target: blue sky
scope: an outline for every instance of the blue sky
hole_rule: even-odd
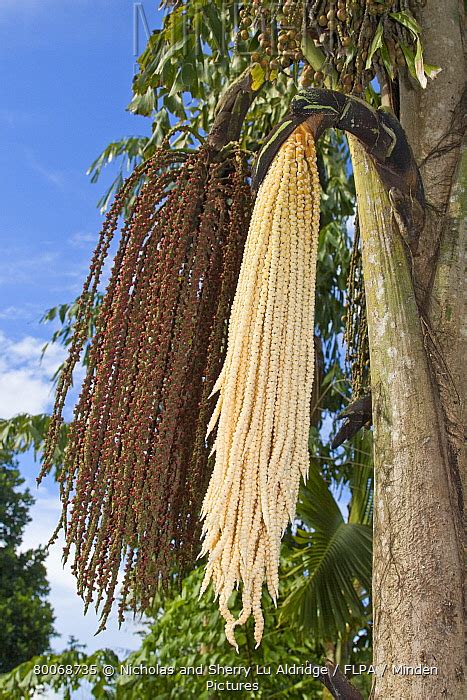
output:
[[[6,418],[23,411],[34,412],[50,411],[52,396],[49,378],[64,355],[59,348],[53,348],[39,364],[41,347],[53,330],[37,322],[45,309],[74,299],[79,293],[102,219],[95,204],[116,172],[110,169],[97,185],[91,185],[85,170],[107,143],[125,135],[150,134],[149,121],[124,111],[131,97],[131,82],[135,63],[133,33],[133,0],[0,0],[0,166],[3,173],[0,214],[0,416]],[[118,651],[138,647],[137,627],[128,622],[120,632],[113,618],[108,631],[94,638],[97,618],[90,613],[83,619],[81,602],[75,592],[75,582],[68,569],[62,569],[60,545],[52,549],[47,562],[57,629],[62,636],[54,640],[53,647],[60,651],[71,633],[91,651],[106,645]],[[59,504],[56,485],[48,478],[37,491],[35,481],[38,468],[29,454],[21,459],[20,467],[37,501],[31,512],[33,519],[25,534],[24,547],[46,543],[59,517]],[[160,15],[153,0],[142,3],[150,26],[156,27]],[[140,27],[141,44],[146,40]]]

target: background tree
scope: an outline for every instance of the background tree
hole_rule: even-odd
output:
[[[2,642],[0,652],[0,672],[6,672],[35,655],[46,652],[49,648],[51,638],[54,634],[54,620],[52,608],[47,600],[49,589],[44,562],[46,552],[41,548],[19,552],[25,527],[30,520],[28,512],[34,501],[28,489],[20,490],[24,481],[14,463],[11,455],[2,450],[0,468],[0,615],[2,631]]]

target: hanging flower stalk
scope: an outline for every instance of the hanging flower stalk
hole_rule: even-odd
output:
[[[146,180],[125,223],[90,348],[88,369],[70,428],[64,466],[60,476],[66,541],[65,559],[73,549],[73,570],[77,578],[78,590],[88,607],[97,593],[96,608],[103,602],[101,630],[111,609],[119,577],[121,562],[125,562],[119,611],[121,618],[131,596],[133,607],[147,605],[160,582],[193,561],[199,548],[199,512],[209,477],[208,465],[209,445],[204,435],[215,402],[209,397],[225,356],[227,320],[235,290],[249,218],[250,196],[243,156],[238,149],[216,162],[216,152],[206,144],[190,157],[162,148],[128,180],[107,216],[83,291],[70,353],[59,383],[54,411],[46,445],[42,474],[50,470],[66,397],[72,382],[72,374],[87,339],[92,304],[127,195],[141,176]]]
[[[362,266],[362,258],[358,212],[355,217],[354,230],[354,239],[351,254],[347,285],[347,296],[346,325],[344,338],[346,343],[346,364],[350,368],[352,396],[357,401],[364,393],[368,394],[369,362],[368,328],[366,314],[366,302]]]
[[[308,468],[308,439],[314,363],[314,299],[319,220],[320,194],[314,139],[307,125],[297,127],[279,149],[263,181],[256,198],[230,321],[226,359],[213,391],[220,394],[209,425],[209,432],[217,425],[214,469],[202,508],[204,540],[202,554],[209,554],[202,592],[212,580],[221,613],[226,621],[226,638],[235,646],[234,628],[253,615],[255,623],[255,641],[260,644],[264,625],[261,604],[263,581],[275,602],[278,594],[278,570],[281,538],[289,522],[294,518],[300,478],[306,476]],[[228,607],[230,594],[242,583],[242,611],[236,621]]]

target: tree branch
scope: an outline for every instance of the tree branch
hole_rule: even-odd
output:
[[[363,700],[363,697],[357,689],[350,682],[347,678],[331,660],[327,659],[325,665],[329,673],[318,676],[320,681],[329,691],[336,700]]]
[[[255,163],[253,175],[253,189],[258,188],[279,148],[300,123],[307,122],[317,139],[328,128],[340,128],[356,137],[372,160],[380,178],[387,191],[392,191],[391,201],[404,230],[413,255],[416,248],[418,236],[424,226],[425,208],[424,190],[420,174],[404,131],[395,116],[389,111],[382,109],[376,110],[358,98],[327,89],[310,88],[302,91],[292,100],[290,113],[275,127],[265,140],[265,145],[259,154]]]
[[[220,152],[229,142],[238,141],[243,123],[247,113],[256,96],[261,88],[253,90],[252,85],[252,78],[250,68],[247,68],[227,89],[220,99],[216,108],[216,116],[207,138],[207,142],[214,150]]]

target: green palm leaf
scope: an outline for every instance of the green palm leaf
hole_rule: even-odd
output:
[[[297,514],[303,525],[298,529],[294,538],[294,546],[290,560],[292,566],[286,575],[292,579],[291,587],[282,607],[281,618],[293,621],[319,638],[333,640],[348,627],[362,622],[367,616],[367,602],[371,588],[372,533],[371,520],[371,458],[367,464],[357,468],[351,484],[352,498],[349,521],[345,521],[338,505],[321,474],[317,465],[312,461],[308,484],[302,487]]]
[[[373,470],[373,436],[372,432],[366,430],[360,432],[353,440],[353,461],[354,465],[349,484],[352,496],[349,515],[349,522],[354,523],[359,523],[371,525],[373,512],[373,485],[374,481]]]

